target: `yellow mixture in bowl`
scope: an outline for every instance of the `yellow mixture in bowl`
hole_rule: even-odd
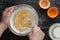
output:
[[[20,11],[14,16],[14,25],[17,29],[21,30],[25,30],[32,25],[32,16],[28,11],[24,10]]]

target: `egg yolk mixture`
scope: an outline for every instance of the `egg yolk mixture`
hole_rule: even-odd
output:
[[[32,16],[28,11],[24,10],[23,10],[19,12],[14,16],[14,25],[17,29],[21,30],[25,30],[32,25]]]

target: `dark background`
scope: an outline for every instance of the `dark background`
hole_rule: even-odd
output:
[[[47,16],[47,10],[44,10],[40,8],[38,4],[38,0],[0,0],[0,18],[1,20],[2,13],[6,8],[14,5],[21,4],[28,4],[35,8],[38,13],[39,19],[39,24],[38,24],[41,28],[45,34],[45,36],[44,40],[51,40],[49,37],[48,32],[50,24],[51,25],[54,23],[60,23],[60,12],[59,13],[59,14],[56,18],[52,19]],[[28,36],[23,37],[21,36],[17,36],[12,33],[8,28],[3,34],[1,38],[1,40],[29,40]],[[51,6],[55,6],[58,7],[59,11],[60,11],[60,0],[50,0],[51,4]]]

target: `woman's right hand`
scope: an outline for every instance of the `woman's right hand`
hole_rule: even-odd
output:
[[[29,35],[29,39],[32,40],[43,40],[45,35],[40,28],[39,26],[38,28],[37,24],[32,30],[32,31]]]

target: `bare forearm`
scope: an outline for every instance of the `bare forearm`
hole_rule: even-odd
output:
[[[5,24],[2,22],[0,24],[0,38],[2,36],[3,32],[7,29]]]

